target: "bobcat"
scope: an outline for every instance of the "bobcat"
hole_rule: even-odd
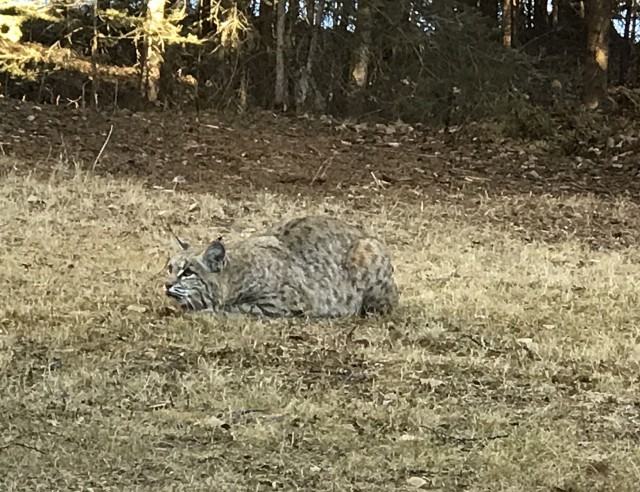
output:
[[[264,233],[250,237],[227,249],[219,239],[212,242],[200,254],[175,235],[180,250],[168,263],[169,278],[165,285],[167,295],[175,300],[185,310],[255,314],[272,317],[308,316],[313,317],[333,317],[350,315],[385,314],[398,304],[398,292],[393,277],[393,268],[387,248],[378,240],[367,235],[361,228],[349,225],[338,219],[321,216],[307,216],[285,222]]]

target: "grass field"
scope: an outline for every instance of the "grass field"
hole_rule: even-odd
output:
[[[61,170],[48,181],[8,175],[0,179],[0,283],[0,491],[105,490],[178,491],[308,490],[313,491],[433,490],[444,491],[631,491],[640,482],[640,411],[638,391],[640,368],[640,255],[635,247],[594,249],[582,238],[584,231],[517,229],[493,218],[506,212],[542,218],[561,209],[580,215],[603,205],[591,197],[516,196],[479,199],[475,214],[455,202],[405,203],[371,189],[358,198],[311,199],[252,192],[241,199],[145,188],[140,184],[70,170]],[[360,222],[385,239],[393,254],[401,296],[401,307],[387,318],[323,321],[228,319],[178,313],[162,293],[164,265],[173,248],[165,226],[201,244],[221,234],[229,238],[261,228],[282,218],[311,212],[329,214]],[[636,206],[621,199],[604,207],[612,217],[638,212]]]

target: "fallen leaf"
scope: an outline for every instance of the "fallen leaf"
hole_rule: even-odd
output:
[[[397,400],[397,395],[393,393],[388,393],[383,396],[382,406],[387,406]]]
[[[424,439],[421,437],[409,434],[403,434],[397,439],[400,441],[404,442],[421,441]]]
[[[418,488],[422,488],[427,484],[426,480],[420,477],[415,476],[408,479],[407,480],[407,484],[413,487]]]
[[[531,355],[536,356],[538,355],[538,345],[530,338],[521,338],[516,341]]]
[[[587,474],[594,475],[601,475],[605,476],[609,474],[610,468],[608,464],[603,461],[599,460],[594,460],[587,465],[586,470]]]
[[[213,428],[221,428],[226,430],[230,429],[230,425],[226,422],[214,416],[211,416],[204,419],[199,422],[202,427]]]
[[[427,386],[432,389],[434,389],[444,384],[444,381],[433,378],[420,378],[420,382],[422,386]]]
[[[133,312],[139,313],[143,313],[147,311],[147,308],[143,306],[135,305],[129,305],[127,308],[128,311]]]
[[[29,203],[44,203],[44,201],[38,197],[32,194],[33,195],[29,195],[26,200],[28,204]]]
[[[183,147],[185,150],[189,150],[200,147],[199,146],[199,144],[197,141],[193,140],[188,140],[183,146]]]

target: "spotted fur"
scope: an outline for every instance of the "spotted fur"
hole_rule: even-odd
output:
[[[285,222],[264,233],[250,237],[227,249],[220,240],[213,241],[200,253],[178,238],[179,252],[168,262],[169,278],[166,283],[166,294],[187,310],[254,314],[273,317],[308,316],[315,317],[334,317],[354,314],[387,313],[398,304],[398,294],[393,275],[393,268],[388,250],[382,242],[368,235],[359,227],[350,225],[338,219],[319,216],[307,216]]]

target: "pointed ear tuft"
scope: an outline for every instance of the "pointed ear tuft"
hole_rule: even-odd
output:
[[[185,251],[189,249],[190,247],[190,245],[185,241],[178,237],[178,236],[175,235],[173,236],[175,241],[180,248]]]
[[[169,232],[174,240],[174,241],[179,248],[184,251],[185,250],[189,249],[190,245],[185,241],[180,238],[169,228],[168,227]]]
[[[213,241],[207,248],[203,254],[202,257],[204,263],[211,272],[220,272],[226,263],[226,251],[224,246],[220,240],[220,239]]]

